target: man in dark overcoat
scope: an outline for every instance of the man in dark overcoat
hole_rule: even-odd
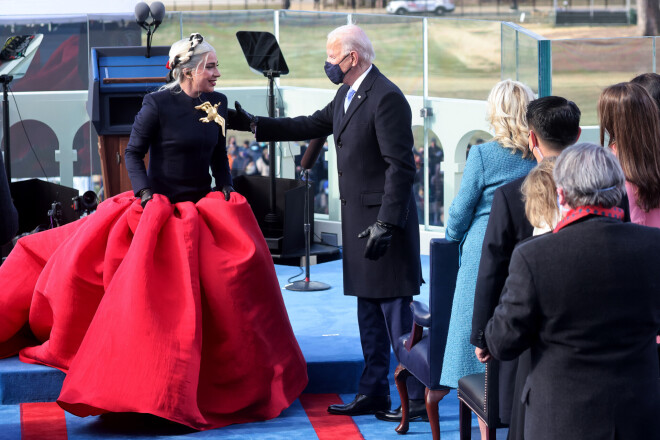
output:
[[[660,263],[660,229],[622,222],[624,212],[616,206],[625,192],[623,172],[613,154],[596,144],[578,144],[567,149],[559,156],[553,172],[563,218],[552,232],[523,243],[514,250],[501,300],[485,329],[485,341],[490,354],[499,360],[511,360],[530,347],[531,367],[521,397],[525,410],[524,438],[538,440],[554,439],[573,440],[614,438],[627,439],[656,438],[660,429],[660,386],[655,338],[660,324],[660,277],[656,274]]]
[[[382,412],[380,419],[400,420],[400,410],[390,411],[389,385],[388,378],[391,341],[410,331],[412,320],[410,305],[413,295],[417,295],[422,281],[421,272],[418,218],[412,188],[415,175],[411,109],[400,89],[385,77],[372,62],[375,55],[370,41],[362,29],[354,25],[345,25],[328,34],[325,69],[329,79],[336,84],[343,83],[330,103],[310,116],[290,118],[259,118],[254,125],[257,141],[305,140],[333,135],[336,149],[342,228],[344,294],[357,297],[358,320],[365,365],[355,400],[345,405],[330,405],[328,411],[334,414],[354,415]],[[425,416],[424,388],[417,380],[408,381],[411,418]]]

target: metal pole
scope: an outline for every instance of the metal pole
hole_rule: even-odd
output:
[[[428,146],[429,130],[430,118],[425,115],[423,125],[424,129],[423,134],[424,152],[423,156],[424,164],[423,172],[424,178],[423,182],[424,192],[424,198],[423,202],[424,210],[422,222],[427,229],[430,223],[430,174],[431,170],[429,168],[430,164]],[[428,84],[429,80],[428,69],[428,17],[423,19],[423,38],[422,42],[423,46],[423,97],[425,110],[428,111],[429,104],[428,99]]]
[[[311,198],[310,193],[311,184],[309,178],[309,169],[304,169],[304,179],[307,186],[306,190],[304,219],[305,245],[306,249],[305,250],[305,279],[294,282],[285,286],[286,290],[299,291],[317,291],[329,289],[331,286],[325,283],[313,281],[310,281],[310,270],[311,236],[311,221],[314,221],[310,217]]]
[[[305,241],[306,239],[305,248],[305,264],[306,268],[305,275],[305,281],[308,282],[310,281],[310,264],[311,242],[311,238],[310,236],[311,232],[309,212],[310,206],[310,192],[311,184],[309,178],[309,169],[306,169],[305,172],[306,194],[304,206],[305,211],[304,213],[305,225],[304,223]]]
[[[265,219],[266,223],[270,226],[275,226],[278,220],[278,216],[276,210],[276,189],[275,166],[274,167],[275,159],[275,141],[269,141],[269,155],[271,164],[269,168],[270,184],[270,190],[269,211]],[[268,113],[271,118],[275,117],[275,106],[274,83],[275,72],[267,72],[269,83],[268,100],[269,104]]]
[[[11,183],[11,163],[10,140],[9,108],[8,91],[8,85],[13,80],[13,76],[9,75],[2,75],[0,78],[0,82],[2,82],[3,88],[3,129],[4,135],[5,157],[5,165],[8,182]]]
[[[538,97],[543,97],[552,95],[552,41],[547,39],[538,41],[538,73],[539,77],[538,92]]]

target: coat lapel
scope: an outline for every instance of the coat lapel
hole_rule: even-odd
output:
[[[375,65],[374,65],[369,73],[365,78],[359,88],[356,92],[346,112],[341,120],[338,130],[335,132],[338,137],[344,130],[348,122],[362,104],[367,100],[369,92],[371,89],[375,80],[380,74]],[[346,94],[349,91],[347,87],[343,94],[341,94],[343,98],[340,103],[340,109],[343,113],[343,105]]]

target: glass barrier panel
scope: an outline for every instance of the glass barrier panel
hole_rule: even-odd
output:
[[[575,102],[582,111],[581,125],[598,125],[596,110],[597,101],[603,88],[616,83],[628,81],[640,73],[653,71],[653,38],[631,38],[560,40],[552,41],[552,72],[553,94],[567,98]]]
[[[250,70],[236,36],[237,31],[262,31],[274,33],[274,11],[217,11],[204,13],[194,12],[188,12],[182,13],[183,32],[184,38],[195,32],[201,33],[216,50],[222,76],[218,83],[218,87],[224,87],[266,85],[265,77]]]
[[[133,14],[123,16],[112,14],[101,14],[97,15],[89,15],[89,48],[98,47],[146,46],[146,31],[141,28],[136,22]],[[154,39],[165,28],[169,25],[169,18],[171,14],[167,14],[163,22],[154,35]],[[155,43],[151,44],[155,46],[159,44]]]
[[[289,69],[289,74],[280,78],[280,84],[289,86],[332,89],[337,90],[336,86],[329,81],[324,70],[324,64],[326,60],[326,43],[328,33],[334,29],[347,23],[347,18],[345,14],[325,14],[290,11],[279,11],[279,43]]]
[[[429,193],[429,228],[445,226],[447,211],[459,188],[468,152],[472,145],[489,141],[492,137],[486,118],[486,98],[479,100],[471,100],[430,97],[428,103],[433,110],[434,117],[430,118],[429,125],[429,163],[434,165],[429,171],[428,189]],[[434,150],[432,146],[434,139],[442,150]]]
[[[421,17],[407,17],[383,15],[368,15],[352,14],[353,22],[361,27],[369,37],[373,44],[376,56],[374,63],[380,71],[399,87],[405,95],[423,95],[423,26]]]
[[[505,23],[501,23],[501,74],[501,79],[509,79],[518,80],[518,59],[517,36],[517,31]]]
[[[472,20],[438,19],[428,18],[428,43],[429,69],[428,88],[430,97],[445,97],[469,99],[485,99],[493,85],[500,80],[501,51],[500,46],[500,22],[495,22]],[[416,69],[422,69],[420,64]]]
[[[518,32],[518,50],[517,61],[518,81],[522,82],[530,87],[534,93],[538,95],[539,91],[538,50],[538,40],[522,32]]]

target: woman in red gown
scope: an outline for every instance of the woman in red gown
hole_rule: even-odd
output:
[[[64,226],[21,238],[0,270],[0,358],[19,354],[22,361],[52,366],[67,373],[58,402],[66,410],[81,417],[109,412],[149,413],[199,430],[274,418],[297,398],[307,383],[306,364],[292,331],[267,245],[246,199],[233,191],[225,147],[226,128],[244,129],[245,124],[239,113],[227,109],[227,97],[213,90],[219,74],[215,51],[198,33],[171,46],[169,64],[171,80],[164,89],[146,96],[134,124],[125,158],[134,192],[123,193],[101,203],[95,213]],[[148,150],[150,157],[148,173],[142,160]],[[211,191],[210,167],[218,191]]]

